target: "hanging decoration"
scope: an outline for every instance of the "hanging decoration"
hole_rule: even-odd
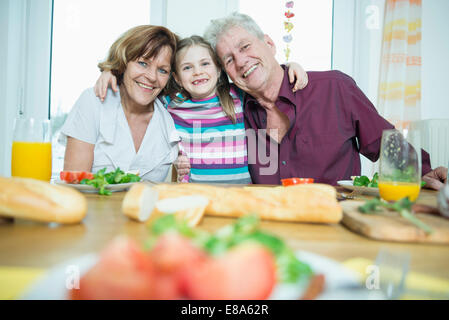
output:
[[[284,28],[287,34],[283,36],[283,40],[286,44],[286,48],[284,50],[285,55],[286,59],[286,62],[288,62],[290,55],[291,51],[289,46],[291,42],[293,39],[291,32],[294,26],[291,20],[295,15],[291,10],[294,6],[294,1],[287,1],[285,4],[286,10],[285,15],[286,21],[284,21]]]

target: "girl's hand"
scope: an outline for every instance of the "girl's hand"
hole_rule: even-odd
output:
[[[190,161],[186,154],[179,150],[178,157],[174,163],[175,168],[177,172],[177,182],[187,182],[189,181],[185,179],[188,178],[190,171]]]
[[[107,91],[109,84],[110,86],[114,92],[118,92],[117,84],[117,80],[115,76],[110,72],[112,71],[103,71],[97,81],[94,87],[95,95],[103,102],[106,96]]]
[[[295,92],[306,87],[308,83],[308,75],[300,65],[294,62],[290,62],[285,65],[288,67],[288,74],[290,83],[294,83],[296,77],[296,82],[294,87],[292,91]]]

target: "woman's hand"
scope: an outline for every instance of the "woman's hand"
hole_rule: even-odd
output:
[[[179,150],[178,157],[174,163],[175,168],[177,172],[177,182],[184,182],[188,182],[188,180],[186,181],[186,177],[188,177],[190,172],[190,161],[186,154]]]
[[[292,91],[295,92],[306,87],[308,83],[308,76],[304,69],[298,64],[294,62],[291,62],[286,64],[286,65],[288,69],[288,74],[290,83],[295,83],[295,85]],[[295,78],[296,78],[296,82],[295,82]]]
[[[94,87],[95,95],[103,102],[106,96],[107,90],[109,86],[111,87],[114,92],[118,92],[117,84],[117,80],[115,76],[110,72],[112,71],[103,71],[97,81]]]

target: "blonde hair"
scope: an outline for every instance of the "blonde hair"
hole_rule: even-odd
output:
[[[194,34],[193,36],[183,39],[178,42],[177,50],[175,54],[174,72],[177,72],[176,65],[181,50],[195,46],[200,46],[205,48],[208,50],[214,64],[220,71],[220,75],[216,87],[216,91],[223,111],[230,120],[235,124],[236,122],[235,107],[233,99],[230,93],[230,86],[227,74],[223,69],[217,55],[209,43],[203,38]],[[169,80],[167,87],[168,94],[173,101],[180,103],[191,98],[190,93],[180,86],[178,85],[173,76]],[[177,94],[181,93],[182,97]]]
[[[100,71],[110,70],[117,79],[118,86],[122,83],[124,73],[129,62],[134,61],[141,57],[148,59],[157,56],[164,47],[169,47],[172,53],[170,62],[173,70],[174,57],[177,47],[177,42],[179,41],[179,37],[168,29],[162,26],[142,25],[130,29],[118,38],[112,45],[107,56],[106,60],[98,64]]]

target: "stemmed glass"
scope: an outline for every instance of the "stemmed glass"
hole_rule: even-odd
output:
[[[381,198],[387,201],[395,201],[407,197],[413,202],[416,200],[419,194],[421,185],[421,150],[420,135],[418,131],[408,130],[399,131],[394,129],[383,131],[380,154],[378,187]]]

